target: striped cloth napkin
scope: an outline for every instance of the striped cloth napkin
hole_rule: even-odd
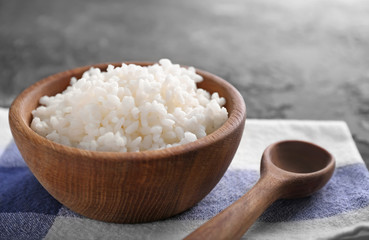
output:
[[[338,239],[369,239],[362,235],[369,234],[369,173],[351,137],[350,131],[344,122],[332,121],[261,120],[247,120],[244,134],[238,151],[231,165],[222,179],[209,195],[192,208],[181,214],[165,220],[141,224],[114,224],[97,221],[83,217],[71,211],[52,198],[37,181],[27,167],[12,140],[7,120],[7,109],[0,109],[0,239],[181,239],[239,198],[253,186],[259,177],[259,169],[260,157],[267,146],[276,141],[288,139],[296,139],[314,142],[330,151],[336,157],[337,167],[332,178],[325,187],[310,197],[294,200],[279,200],[270,207],[265,212],[244,236],[245,239]]]

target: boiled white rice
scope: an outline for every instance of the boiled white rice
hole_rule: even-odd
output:
[[[196,83],[203,80],[201,76],[196,73],[193,67],[183,68],[167,59],[161,59],[158,64],[146,67],[131,64],[129,65],[124,64],[120,67],[109,66],[105,73],[96,68],[92,68],[84,73],[81,79],[72,78],[68,87],[65,91],[54,96],[43,96],[40,100],[40,106],[32,112],[33,116],[31,128],[39,134],[53,141],[66,145],[89,150],[102,151],[131,152],[166,148],[195,141],[213,132],[223,124],[229,116],[224,106],[225,100],[216,93],[210,94],[206,91],[197,87]]]

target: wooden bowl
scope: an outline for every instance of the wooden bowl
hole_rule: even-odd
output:
[[[182,212],[193,206],[207,195],[219,181],[228,167],[238,147],[242,135],[246,117],[246,108],[242,97],[236,89],[224,80],[219,77],[204,71],[197,70],[198,74],[202,75],[205,80],[197,85],[210,92],[217,92],[227,100],[226,107],[229,114],[228,120],[217,130],[211,134],[194,142],[183,145],[165,149],[130,153],[106,152],[89,151],[66,146],[51,141],[39,135],[30,128],[32,117],[31,111],[35,109],[41,96],[47,95],[51,96],[61,92],[69,85],[70,79],[74,76],[80,78],[82,74],[92,66],[105,70],[109,64],[105,63],[77,68],[47,77],[27,88],[14,100],[9,112],[9,121],[14,140],[29,168],[44,188],[58,201],[73,211],[90,218],[109,222],[124,223],[133,223],[153,221],[166,218]],[[154,64],[146,62],[128,62],[144,66]],[[108,63],[116,66],[122,63]]]

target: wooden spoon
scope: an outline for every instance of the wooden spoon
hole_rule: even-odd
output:
[[[261,176],[259,180],[252,189],[231,205],[216,216],[189,235],[184,239],[240,239],[258,217],[275,201],[279,199],[288,199],[305,197],[310,195],[324,186],[332,176],[335,168],[335,161],[333,156],[324,149],[314,144],[302,141],[283,141],[275,143],[266,148],[261,159]]]

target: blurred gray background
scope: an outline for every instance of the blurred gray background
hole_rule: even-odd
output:
[[[109,61],[144,60],[157,61],[164,56],[176,63],[194,66],[219,75],[233,84],[242,94],[247,105],[248,118],[342,120],[347,122],[364,160],[369,164],[369,1],[335,0],[286,0],[282,1],[268,0],[197,0],[175,1],[166,0],[116,1],[105,0],[101,1],[46,1],[0,0],[0,106],[9,107],[14,97],[31,84],[50,74],[83,65]]]

